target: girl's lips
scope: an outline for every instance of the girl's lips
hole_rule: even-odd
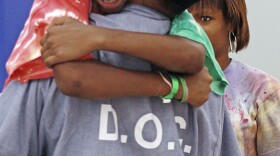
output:
[[[96,0],[99,5],[103,8],[106,9],[110,9],[119,8],[122,4],[124,0]]]
[[[103,1],[105,3],[114,3],[118,1],[119,0],[100,0]]]

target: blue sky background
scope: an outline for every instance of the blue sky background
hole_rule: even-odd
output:
[[[29,12],[33,2],[33,0],[0,0],[0,55],[0,92],[1,92],[5,80],[7,76],[7,74],[5,68],[5,63],[9,56],[15,44],[20,33],[29,14]]]

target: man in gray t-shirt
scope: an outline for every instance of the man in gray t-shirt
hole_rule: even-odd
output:
[[[153,156],[177,156],[192,155],[196,156],[207,155],[230,155],[235,156],[240,154],[239,148],[237,143],[224,105],[223,98],[214,94],[211,94],[208,101],[201,107],[196,109],[185,103],[181,103],[173,101],[169,104],[163,104],[161,98],[157,97],[128,97],[104,100],[86,100],[63,95],[57,88],[55,81],[52,78],[48,79],[31,81],[25,84],[20,84],[16,81],[12,81],[3,92],[0,96],[0,156],[36,156],[40,155],[65,156],[75,156],[79,155],[86,156]],[[137,5],[129,5],[124,8],[124,11],[118,14],[113,14],[105,16],[93,14],[94,18],[93,23],[99,26],[135,31],[164,34],[168,32],[170,23],[169,18],[151,9]],[[153,66],[144,60],[105,51],[100,51],[95,53],[99,60],[120,67],[138,70],[153,71]]]

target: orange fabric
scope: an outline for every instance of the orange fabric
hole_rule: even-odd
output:
[[[8,78],[5,85],[6,85],[12,80],[17,80],[23,83],[33,79],[40,79],[47,78],[53,76],[52,70],[46,67],[41,57],[41,52],[40,40],[44,33],[45,33],[45,29],[54,17],[62,17],[60,16],[72,17],[88,25],[89,19],[89,13],[91,10],[91,0],[34,0],[34,2],[30,12],[30,14],[20,35],[12,52],[6,64],[6,68],[8,73]],[[91,54],[86,56],[81,59],[92,58]]]

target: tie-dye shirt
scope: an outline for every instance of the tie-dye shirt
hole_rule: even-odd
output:
[[[232,123],[234,129],[242,151],[245,156],[263,155],[272,156],[280,155],[280,85],[279,81],[261,70],[249,66],[236,61],[232,60],[229,66],[225,69],[224,73],[230,84],[226,89],[225,94],[225,99],[227,107]]]

